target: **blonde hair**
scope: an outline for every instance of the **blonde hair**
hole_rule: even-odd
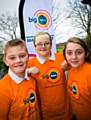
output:
[[[49,37],[50,43],[52,46],[52,39],[51,35],[47,32],[39,31],[41,32],[36,33],[36,35],[34,37],[34,41],[33,42],[35,46],[36,38],[39,36],[44,35],[48,35]]]
[[[19,46],[25,47],[26,52],[28,53],[28,51],[25,43],[24,40],[20,39],[11,39],[13,40],[9,40],[4,46],[3,51],[3,57],[5,57],[7,53],[8,48],[12,47]]]

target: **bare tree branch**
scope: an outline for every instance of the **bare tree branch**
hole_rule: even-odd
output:
[[[70,0],[69,4],[70,4],[71,9],[72,7],[72,14],[70,16],[73,22],[71,23],[75,25],[73,26],[75,26],[84,30],[85,33],[86,31],[87,35],[90,34],[91,34],[91,7],[88,5],[86,5],[82,4],[80,0],[76,0],[74,3],[74,6],[71,2],[71,0]]]
[[[18,18],[15,12],[13,15],[10,15],[10,13],[4,13],[6,14],[2,14],[0,17],[0,33],[4,33],[2,34],[5,35],[11,39],[15,39],[16,37],[16,30],[18,26]],[[4,38],[3,35],[2,38]]]

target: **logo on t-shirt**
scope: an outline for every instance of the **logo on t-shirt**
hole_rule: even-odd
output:
[[[26,98],[24,99],[24,103],[25,105],[28,104],[32,107],[33,107],[36,101],[36,95],[34,90],[32,89],[28,89],[26,93]]]
[[[76,81],[72,81],[71,85],[69,86],[69,90],[73,97],[75,97],[77,100],[79,97],[79,87],[77,82]]]
[[[58,68],[54,67],[49,67],[51,68],[47,69],[46,73],[48,77],[48,80],[51,82],[58,82],[56,81],[60,80],[61,74],[60,70]]]

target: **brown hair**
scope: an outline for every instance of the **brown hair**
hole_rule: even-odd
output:
[[[26,45],[24,41],[25,40],[19,39],[13,39],[11,40],[10,40],[6,43],[4,47],[3,52],[4,58],[6,56],[8,48],[16,46],[20,46],[25,47],[26,52],[28,52]]]
[[[86,62],[90,62],[91,64],[91,55],[90,51],[87,46],[84,40],[81,39],[77,37],[73,37],[69,38],[64,47],[63,54],[66,60],[66,55],[65,54],[66,48],[69,42],[70,43],[74,43],[79,44],[82,48],[83,46],[84,52],[85,50],[85,55],[86,57],[85,58]]]
[[[36,39],[38,36],[43,35],[48,35],[49,37],[50,43],[52,46],[52,39],[51,35],[47,32],[41,32],[43,31],[36,33],[36,35],[34,37],[34,41],[33,42],[35,46]]]

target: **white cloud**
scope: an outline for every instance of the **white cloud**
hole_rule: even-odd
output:
[[[12,13],[13,15],[14,12],[18,13],[18,5],[20,1],[21,0],[0,0],[0,14],[5,13],[7,12],[5,11]]]

